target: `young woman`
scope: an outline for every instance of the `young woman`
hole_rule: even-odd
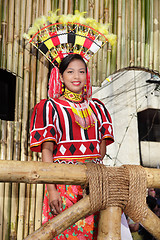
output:
[[[31,150],[39,152],[42,151],[42,161],[49,162],[72,164],[84,163],[88,161],[101,164],[106,151],[106,146],[114,141],[111,117],[108,112],[103,103],[97,99],[88,100],[91,95],[91,86],[89,74],[86,64],[82,57],[77,54],[68,54],[62,61],[59,67],[60,74],[54,69],[51,74],[49,92],[50,100],[43,100],[35,106],[31,122]],[[75,203],[82,198],[82,186],[48,184],[45,189],[45,192],[43,208],[43,224]],[[97,213],[79,221],[70,227],[54,239],[88,239],[97,239],[98,214]]]

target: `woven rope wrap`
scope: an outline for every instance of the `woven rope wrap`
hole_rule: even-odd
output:
[[[86,163],[87,169],[87,176],[89,183],[89,192],[91,208],[91,213],[96,212],[96,211],[105,209],[109,206],[120,206],[123,210],[128,201],[129,195],[128,197],[129,181],[128,170],[124,168],[119,168],[107,167],[101,164]]]
[[[101,210],[108,208],[106,207],[116,206],[121,207],[123,211],[135,221],[140,221],[146,214],[146,177],[145,170],[140,166],[131,165],[127,165],[119,167],[107,167],[101,164],[86,163],[87,169],[87,176],[89,184],[89,193],[91,208],[91,213]]]
[[[129,188],[129,197],[128,202],[124,211],[132,220],[136,222],[140,222],[142,219],[146,217],[147,213],[146,196],[147,182],[146,177],[146,173],[143,167],[134,165],[124,165],[123,167],[126,169],[128,169],[129,175],[129,183],[130,181]]]

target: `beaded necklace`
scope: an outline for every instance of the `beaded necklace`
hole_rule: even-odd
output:
[[[78,103],[83,101],[83,99],[82,92],[78,94],[79,93],[76,93],[72,92],[67,89],[65,89],[64,95],[65,99],[66,99],[72,102]]]
[[[88,129],[90,127],[94,126],[94,125],[97,120],[94,114],[87,101],[83,99],[83,96],[81,92],[80,94],[74,93],[72,92],[66,89],[65,88],[64,96],[66,100],[68,100],[69,103],[71,107],[72,111],[74,115],[75,121],[80,127],[84,129]]]

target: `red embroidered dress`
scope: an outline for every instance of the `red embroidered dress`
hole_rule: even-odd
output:
[[[96,163],[102,163],[100,152],[100,144],[103,139],[106,139],[106,145],[108,145],[114,141],[113,136],[112,122],[109,114],[103,103],[97,99],[93,99],[89,101],[85,100],[93,111],[94,115],[97,119],[93,125],[87,129],[84,129],[77,124],[70,102],[66,100],[54,99],[45,100],[45,99],[35,106],[34,111],[32,115],[30,133],[31,134],[30,145],[32,151],[41,152],[41,146],[44,141],[52,141],[55,143],[54,147],[53,162],[76,164],[80,162],[92,161]],[[97,233],[98,215],[94,214],[79,221],[70,227],[54,239],[81,239],[79,240],[97,239]],[[71,206],[82,198],[82,189],[80,186],[62,185],[56,185],[59,192],[62,198],[62,208],[64,210]],[[45,188],[45,193],[43,207],[43,223],[44,223],[53,218],[48,202],[48,195],[47,188]]]

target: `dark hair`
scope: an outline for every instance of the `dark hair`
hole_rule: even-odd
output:
[[[77,54],[70,54],[68,55],[64,58],[62,60],[59,67],[59,72],[63,75],[64,72],[67,68],[70,63],[71,62],[76,59],[80,60],[84,63],[86,72],[87,74],[87,67],[86,63],[82,57],[81,55]]]

